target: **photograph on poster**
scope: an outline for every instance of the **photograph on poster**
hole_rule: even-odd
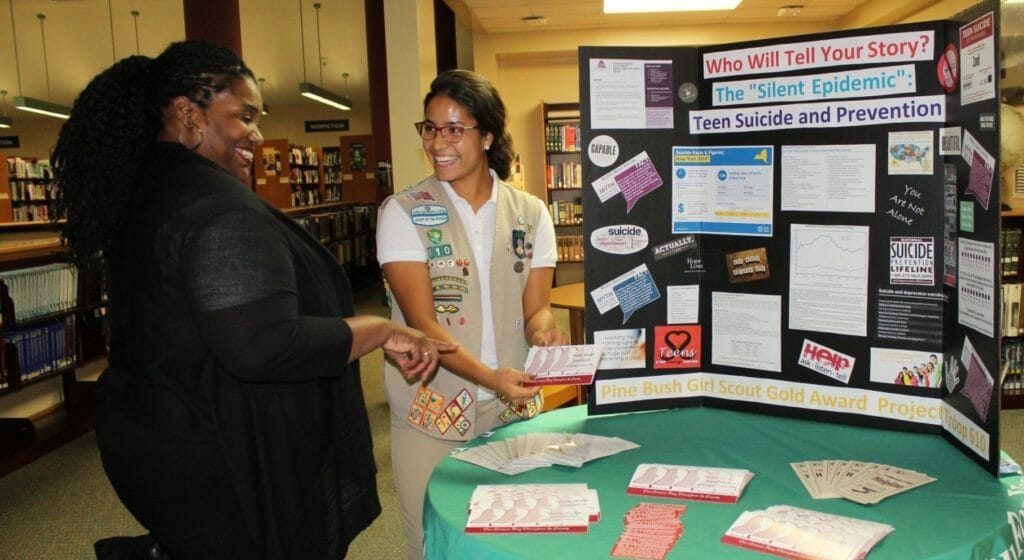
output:
[[[942,382],[942,370],[941,351],[932,352],[891,348],[871,347],[870,377],[872,382],[919,387],[939,387]]]
[[[730,283],[745,283],[770,278],[770,272],[766,247],[761,247],[725,254],[726,261],[727,275]]]
[[[786,211],[829,212],[861,212],[870,213],[875,211],[875,189],[876,147],[872,144],[843,144],[839,145],[783,145],[780,150],[781,184],[781,210]]]

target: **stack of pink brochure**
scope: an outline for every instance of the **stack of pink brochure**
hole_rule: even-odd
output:
[[[568,483],[564,484],[532,484],[478,485],[470,498],[468,517],[465,529],[465,533],[587,533],[590,523],[600,521],[600,507],[596,490],[589,489],[585,483]]]
[[[527,357],[524,371],[532,376],[532,380],[526,385],[588,385],[592,384],[602,353],[600,345],[585,345],[540,347],[536,346],[531,348]]]
[[[736,503],[746,486],[754,476],[752,472],[744,469],[721,468],[701,466],[688,466],[644,463],[637,467],[629,483],[627,490],[628,494],[724,503]]]
[[[776,505],[763,510],[745,512],[731,525],[722,538],[722,542],[786,558],[804,560],[858,560],[866,557],[872,548],[894,529],[890,525],[808,510],[786,505]]]

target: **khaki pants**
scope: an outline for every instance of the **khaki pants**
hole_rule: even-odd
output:
[[[463,446],[465,442],[438,439],[408,424],[406,420],[392,411],[391,418],[391,450],[394,479],[402,509],[403,523],[407,540],[407,560],[422,560],[424,535],[422,522],[426,488],[434,467],[456,447]],[[505,407],[495,398],[478,404],[476,433],[486,431],[500,424],[497,416]]]

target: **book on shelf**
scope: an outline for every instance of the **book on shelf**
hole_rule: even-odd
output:
[[[55,263],[53,264],[0,272],[0,280],[6,288],[7,297],[13,307],[13,321],[17,323],[49,315],[73,310],[78,305],[78,269],[69,263]]]
[[[1021,248],[1022,234],[1022,228],[1018,227],[1006,227],[1000,233],[1001,272],[1003,277],[1018,276],[1020,269],[1022,246]]]
[[[549,189],[578,189],[582,188],[582,164],[579,162],[568,162],[554,163],[546,165],[546,183]]]
[[[577,123],[547,123],[545,131],[545,143],[546,151],[551,152],[576,152],[580,151],[580,125]]]

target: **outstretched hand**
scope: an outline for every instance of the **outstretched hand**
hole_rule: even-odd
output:
[[[534,398],[541,390],[541,386],[526,386],[532,379],[531,375],[515,369],[507,367],[496,368],[491,389],[496,391],[498,395],[506,397],[515,404],[522,404]]]
[[[570,337],[565,331],[556,327],[540,330],[533,333],[531,343],[535,346],[562,346],[570,344]]]
[[[410,380],[425,379],[436,369],[440,353],[455,352],[458,348],[458,344],[428,338],[421,332],[412,328],[399,326],[381,347],[386,355],[392,359],[399,368],[406,379]]]

